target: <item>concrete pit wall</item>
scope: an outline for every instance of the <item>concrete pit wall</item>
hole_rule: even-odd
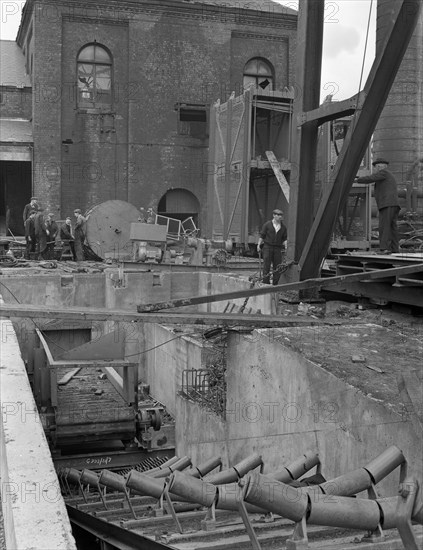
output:
[[[422,434],[416,434],[410,421],[370,396],[365,394],[274,338],[265,331],[256,331],[250,335],[231,332],[228,339],[227,396],[226,421],[182,397],[177,397],[176,432],[176,454],[191,456],[194,464],[219,454],[227,465],[234,464],[251,453],[259,453],[263,457],[266,472],[277,470],[310,449],[318,451],[323,465],[323,474],[329,479],[363,466],[392,444],[400,447],[409,463],[409,473],[421,479],[421,462]],[[396,495],[399,476],[397,471],[378,486],[384,496]]]
[[[76,548],[60,487],[29,382],[16,335],[10,320],[0,319],[1,346],[0,385],[0,399],[2,407],[2,415],[0,423],[0,455],[1,503],[4,520],[6,547],[12,549],[45,549],[48,541],[48,547],[57,550],[72,550]]]

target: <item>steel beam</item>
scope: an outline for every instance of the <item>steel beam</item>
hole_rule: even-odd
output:
[[[299,275],[302,280],[316,276],[319,271],[321,263],[327,252],[333,230],[339,213],[346,201],[354,179],[385,103],[417,23],[421,9],[421,0],[398,0],[398,9],[397,16],[385,38],[384,44],[374,62],[364,89],[365,98],[361,110],[358,110],[345,139],[344,145],[336,163],[330,184],[320,204],[312,226],[308,232],[308,239],[304,242],[300,233],[290,234],[296,249],[295,259],[301,251],[299,262]],[[311,192],[310,197],[314,196],[310,186],[314,180],[314,163],[309,173],[310,180],[305,181],[303,191]],[[300,164],[307,164],[315,159],[300,155]],[[298,216],[297,226],[304,216]],[[309,217],[305,221],[308,229]],[[298,206],[303,207],[301,201]]]
[[[94,535],[99,539],[108,543],[114,548],[122,550],[137,550],[141,549],[146,550],[161,550],[170,549],[171,547],[165,544],[153,540],[136,533],[132,532],[106,521],[94,517],[71,506],[66,506],[71,523],[78,526],[82,529]]]
[[[324,13],[324,0],[301,0],[300,5],[297,38],[295,87],[296,95],[294,101],[293,121],[291,141],[293,148],[291,156],[290,198],[288,228],[288,245],[287,256],[289,260],[298,261],[312,226],[314,204],[314,184],[318,131],[318,124],[316,120],[303,124],[297,124],[298,118],[305,112],[314,110],[319,106],[322,56]]]

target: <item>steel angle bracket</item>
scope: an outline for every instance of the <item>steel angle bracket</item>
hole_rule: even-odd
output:
[[[216,498],[210,508],[208,508],[205,516],[201,523],[202,530],[207,531],[208,531],[212,530],[216,528],[216,512],[215,514],[216,506]]]
[[[384,533],[381,524],[379,523],[375,530],[368,533],[366,537],[364,537],[365,540],[369,540],[373,543],[379,542],[384,539]],[[367,490],[369,500],[377,500],[379,497],[375,484],[371,482],[371,484]]]
[[[181,525],[177,517],[177,515],[174,508],[173,503],[169,494],[168,489],[167,482],[163,493],[169,508],[170,513],[175,523],[180,534],[182,534],[183,530]]]
[[[248,535],[250,539],[253,550],[262,550],[256,534],[250,520],[245,504],[244,499],[245,493],[248,487],[242,478],[238,483],[237,493],[236,498],[237,502],[238,510],[246,529]]]
[[[286,541],[286,550],[306,550],[309,548],[308,543],[306,516],[304,516],[300,521],[296,523],[293,534],[292,538]]]
[[[420,550],[421,546],[419,545],[412,527],[411,518],[419,486],[418,482],[414,478],[408,477],[400,484],[398,501],[396,510],[397,522],[397,527],[402,541],[406,550]]]

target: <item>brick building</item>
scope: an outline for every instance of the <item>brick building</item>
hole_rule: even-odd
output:
[[[297,13],[269,0],[245,2],[233,0],[210,1],[180,0],[113,0],[79,2],[68,0],[27,0],[16,42],[2,42],[1,49],[6,56],[13,55],[14,81],[10,79],[10,67],[2,67],[2,118],[10,119],[0,138],[0,163],[3,176],[1,193],[9,207],[9,226],[17,233],[22,232],[21,211],[31,194],[37,195],[44,206],[62,218],[78,206],[84,210],[109,199],[121,199],[137,206],[152,207],[161,214],[183,218],[192,215],[203,227],[207,208],[208,115],[210,104],[219,99],[225,102],[232,92],[240,95],[245,84],[266,82],[273,90],[281,90],[293,83]]]

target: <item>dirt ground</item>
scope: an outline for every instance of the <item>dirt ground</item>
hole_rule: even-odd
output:
[[[399,414],[412,408],[423,423],[423,311],[411,313],[411,309],[403,306],[384,307],[333,300],[325,303],[282,304],[282,315],[312,316],[328,322],[345,321],[345,326],[327,327],[291,328],[283,329],[283,344],[294,349],[315,363],[357,388],[365,394],[381,401]],[[403,391],[401,375],[407,392]]]

